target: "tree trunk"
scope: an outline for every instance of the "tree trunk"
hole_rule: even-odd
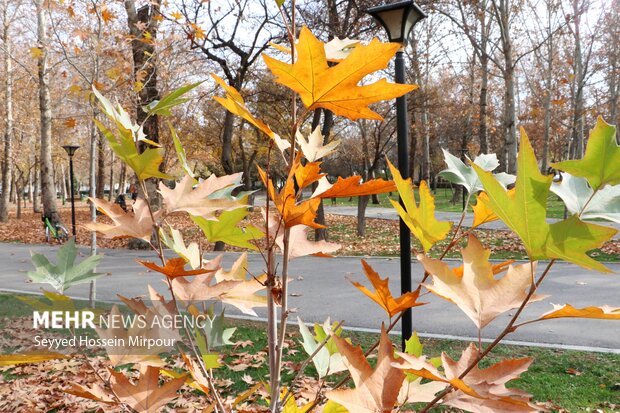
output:
[[[96,197],[100,199],[104,199],[106,162],[105,161],[105,138],[100,134],[98,134],[97,143],[97,167],[96,190]]]
[[[5,50],[4,56],[5,76],[5,121],[4,150],[2,168],[2,193],[0,199],[0,222],[8,222],[8,215],[10,188],[13,162],[12,157],[13,125],[13,99],[12,95],[13,83],[13,72],[11,54],[12,47],[10,33],[10,23],[8,13],[8,1],[4,0],[3,9],[3,38]]]
[[[222,133],[222,150],[221,159],[222,167],[226,175],[234,173],[234,165],[232,159],[232,140],[234,128],[234,124],[235,116],[230,111],[226,111],[224,122],[224,125]]]
[[[479,101],[479,136],[480,152],[485,154],[490,152],[489,148],[487,120],[488,92],[488,86],[489,60],[485,52],[483,52],[480,59],[481,71],[481,77]],[[486,48],[486,42],[484,47]]]
[[[57,211],[56,198],[56,187],[54,181],[52,157],[52,118],[48,66],[48,52],[47,17],[44,3],[44,0],[35,0],[37,19],[37,34],[38,46],[41,51],[41,55],[38,60],[39,98],[40,122],[40,177],[41,195],[44,215],[48,217],[53,224],[62,222]]]
[[[583,90],[585,81],[585,77],[583,65],[583,58],[581,44],[581,36],[580,29],[581,13],[579,0],[573,0],[574,26],[573,34],[575,43],[574,48],[574,98],[572,128],[573,158],[580,159],[583,157],[584,139],[584,127],[583,123],[584,109],[584,99]]]
[[[108,201],[111,201],[113,196],[114,196],[114,154],[112,151],[111,153],[110,167],[109,178],[109,188]]]
[[[365,236],[366,217],[365,214],[366,208],[369,202],[370,197],[366,195],[358,197],[357,216],[357,235],[361,237]]]

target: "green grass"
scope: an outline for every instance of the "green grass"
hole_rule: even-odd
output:
[[[620,405],[620,368],[620,355],[559,350],[530,347],[500,345],[483,363],[483,367],[506,358],[534,357],[535,361],[528,371],[519,379],[509,383],[509,387],[516,387],[531,393],[538,402],[550,401],[563,411],[576,412],[598,409],[607,412],[613,412],[613,405]],[[233,336],[233,341],[252,341],[250,347],[234,349],[230,346],[221,351],[225,355],[224,362],[233,363],[236,359],[250,355],[266,356],[267,340],[265,323],[234,320],[228,319],[227,325],[238,328]],[[240,379],[247,374],[257,381],[266,380],[268,371],[265,363],[256,368],[251,367],[237,373],[225,367],[216,370],[216,377],[231,379],[235,383],[224,392],[228,395],[238,394],[250,387]],[[422,339],[425,354],[433,357],[445,352],[453,358],[459,358],[461,351],[469,344],[461,341],[451,340]],[[31,315],[32,311],[28,306],[9,294],[0,294],[0,317],[23,317]],[[288,330],[292,349],[299,351],[295,354],[285,356],[285,363],[299,366],[306,356],[299,342],[299,335],[296,327],[290,326]],[[360,344],[365,349],[370,347],[379,337],[375,334],[344,331],[344,335],[351,338],[354,344]],[[0,372],[6,382],[18,378],[11,369]],[[285,383],[292,379],[294,372],[285,370],[283,377]],[[307,376],[314,376],[316,372],[310,363],[306,371]],[[400,337],[392,336],[393,343],[399,344]],[[341,375],[332,377],[332,384],[340,379]],[[570,370],[578,374],[569,374]]]

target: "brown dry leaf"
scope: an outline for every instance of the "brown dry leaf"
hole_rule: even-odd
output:
[[[522,412],[522,413],[539,412],[541,409],[530,403],[531,395],[518,389],[512,389],[505,386],[510,380],[519,378],[520,374],[526,371],[533,360],[532,358],[504,360],[485,369],[481,369],[476,365],[462,380],[476,392],[478,398],[460,391],[452,392],[445,396],[443,404],[477,413]],[[444,353],[441,358],[447,379],[456,379],[470,365],[477,360],[479,353],[477,347],[471,344],[462,354],[458,362],[452,359]]]
[[[199,275],[215,271],[213,270],[204,269],[188,270],[190,271],[184,269],[187,261],[183,258],[178,257],[176,258],[172,258],[167,260],[164,267],[159,266],[152,262],[146,261],[136,260],[141,264],[150,269],[165,275],[169,278],[172,279],[179,277]]]
[[[307,233],[310,228],[304,225],[297,225],[289,229],[289,259],[310,255],[325,257],[331,257],[331,253],[335,252],[341,248],[340,244],[328,242],[323,240],[317,241],[312,241],[308,239]],[[278,247],[284,251],[284,229],[276,217],[272,214],[269,221],[269,235],[274,238]],[[263,217],[265,217],[265,213],[263,210]]]
[[[208,219],[216,219],[215,212],[235,209],[244,206],[239,200],[224,198],[212,198],[216,192],[226,189],[232,189],[239,186],[242,173],[218,177],[213,174],[197,185],[193,190],[194,183],[193,178],[186,175],[181,181],[177,183],[174,189],[170,189],[160,181],[159,190],[166,208],[169,213],[180,211],[186,212],[194,216],[198,216]]]
[[[79,384],[73,383],[69,389],[64,390],[64,392],[74,395],[78,397],[84,398],[107,404],[118,404],[118,401],[114,399],[114,395],[106,389],[95,383],[90,387],[86,387]]]
[[[88,198],[96,207],[96,208],[107,216],[113,221],[114,225],[111,225],[99,222],[90,222],[82,225],[91,231],[96,231],[108,238],[122,238],[129,237],[143,239],[149,243],[152,235],[154,223],[150,215],[148,204],[142,199],[138,197],[133,206],[133,212],[126,212],[117,204],[100,199],[92,198]],[[158,211],[153,214],[156,220],[160,216],[161,212]]]
[[[130,382],[123,374],[110,369],[111,379],[111,387],[121,401],[140,413],[154,413],[177,396],[177,391],[184,383],[185,377],[174,379],[167,382],[160,388],[158,384],[159,378],[159,368],[155,367],[149,366],[144,374],[141,373],[135,385]]]
[[[514,308],[518,308],[527,296],[527,290],[531,284],[533,275],[531,271],[536,269],[536,263],[509,266],[506,275],[500,279],[496,280],[493,266],[489,262],[490,250],[485,249],[475,236],[470,234],[467,247],[462,249],[462,255],[464,264],[463,269],[450,269],[446,263],[418,254],[418,260],[423,264],[426,271],[432,275],[433,285],[424,284],[426,288],[437,295],[454,303],[472,320],[479,329],[483,328],[501,314]],[[535,295],[530,298],[530,302],[543,299],[545,296]],[[494,270],[504,270],[504,263]]]
[[[554,305],[554,309],[551,311],[546,313],[539,318],[539,320],[543,320],[557,318],[580,318],[603,319],[610,319],[620,320],[620,307],[613,307],[605,305],[604,306],[596,307],[592,306],[578,309],[569,304],[559,305]]]
[[[406,293],[395,299],[392,295],[389,289],[389,277],[382,279],[365,260],[361,260],[365,274],[372,284],[375,290],[374,293],[361,284],[349,279],[352,284],[370,298],[381,306],[388,314],[390,318],[404,310],[412,307],[427,304],[417,302],[419,295],[419,290]]]
[[[402,383],[405,378],[404,372],[393,365],[402,363],[402,359],[395,359],[392,345],[383,325],[375,369],[371,368],[360,346],[354,347],[343,338],[332,334],[332,338],[343,356],[343,360],[350,372],[355,385],[355,389],[335,390],[326,393],[327,398],[344,406],[351,412],[362,413],[391,412],[397,400]]]
[[[182,357],[185,363],[187,369],[190,373],[193,379],[192,387],[196,388],[202,391],[207,395],[210,391],[209,380],[204,374],[200,367],[188,356],[185,353],[181,352]]]

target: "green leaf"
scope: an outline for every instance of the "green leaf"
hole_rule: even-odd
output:
[[[222,310],[221,314],[211,318],[207,318],[204,323],[204,329],[206,336],[209,350],[227,345],[235,344],[230,340],[237,328],[225,328],[225,323],[224,310]]]
[[[181,97],[204,82],[197,82],[180,87],[167,95],[160,100],[156,100],[143,107],[143,110],[150,115],[170,116],[171,114],[170,110],[175,107],[188,101],[190,99]]]
[[[276,3],[278,7],[282,7],[285,1],[286,0],[275,0]]]
[[[447,150],[443,149],[444,159],[448,167],[438,174],[452,183],[464,186],[470,194],[483,190],[483,187],[476,173],[471,166],[466,165],[458,158],[451,154]],[[494,170],[499,166],[499,162],[497,158],[496,154],[480,154],[472,161],[482,169],[490,172]],[[513,183],[516,179],[514,175],[503,173],[494,174],[496,178],[502,183],[504,187]]]
[[[189,166],[187,162],[186,153],[181,143],[175,130],[170,122],[168,122],[169,127],[171,135],[173,139],[175,150],[182,168],[186,174],[193,178],[194,183],[198,183],[197,177]]]
[[[58,252],[56,265],[52,264],[43,254],[32,254],[32,261],[35,267],[35,271],[29,271],[27,274],[32,281],[39,283],[46,283],[51,285],[58,291],[62,293],[71,286],[76,284],[85,283],[100,277],[104,274],[92,272],[98,264],[103,256],[98,255],[92,256],[87,258],[75,266],[75,261],[78,251],[76,247],[74,238],[70,238],[68,242],[61,247]]]
[[[489,206],[502,221],[520,237],[531,260],[554,258],[567,260],[585,268],[608,272],[608,268],[586,255],[586,251],[599,247],[616,233],[616,230],[580,221],[576,216],[550,225],[546,222],[546,205],[552,176],[543,176],[539,171],[533,148],[524,130],[521,130],[521,144],[517,160],[518,173],[514,191],[506,191],[493,175],[474,164],[473,167],[476,171],[489,197]]]
[[[618,223],[620,223],[620,185],[607,186],[595,192],[588,184],[586,178],[575,177],[567,173],[561,173],[562,179],[558,184],[554,182],[551,186],[551,190],[562,199],[568,210],[572,214],[578,214],[580,218],[586,220],[599,218]]]
[[[221,367],[222,365],[219,360],[219,354],[217,353],[209,353],[205,354],[202,354],[202,358],[206,369],[212,369]]]
[[[162,148],[147,148],[141,153],[139,153],[135,142],[130,134],[120,133],[120,140],[106,127],[102,123],[95,119],[94,122],[105,137],[116,155],[128,166],[135,172],[139,180],[145,180],[152,177],[164,179],[172,179],[172,177],[161,172],[159,168],[163,160],[163,152]]]
[[[405,353],[416,356],[417,357],[421,357],[423,351],[423,347],[424,347],[421,343],[417,334],[418,333],[414,331],[412,335],[405,343]]]
[[[257,247],[248,241],[258,240],[264,237],[264,233],[253,225],[249,225],[244,228],[238,227],[238,224],[246,217],[249,212],[246,208],[239,208],[229,211],[225,211],[220,214],[217,220],[208,220],[202,217],[194,216],[189,215],[193,221],[200,227],[207,239],[211,242],[221,241],[229,245],[236,246],[253,250],[257,250]]]
[[[336,352],[331,354],[326,345],[321,348],[312,359],[312,361],[317,371],[319,378],[322,378],[330,374],[346,370],[341,354],[336,350]],[[300,333],[302,337],[302,346],[308,355],[312,355],[318,349],[319,345],[327,336],[321,338],[321,336],[317,337],[313,336],[311,332],[298,316],[298,322]],[[333,340],[329,339],[328,344],[329,345],[331,341],[334,346]],[[324,328],[320,330],[325,334]],[[315,325],[315,331],[317,330]]]
[[[588,140],[585,155],[582,160],[569,160],[552,164],[553,167],[569,173],[574,176],[586,178],[594,191],[607,185],[616,185],[620,184],[620,146],[618,146],[616,139],[616,127],[606,123],[600,116],[596,125],[591,131]]]

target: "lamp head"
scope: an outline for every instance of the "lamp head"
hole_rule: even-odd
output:
[[[427,16],[413,0],[405,0],[374,7],[367,9],[366,12],[376,19],[382,25],[386,31],[390,42],[394,42],[406,45],[412,30],[415,24]]]
[[[65,150],[70,158],[72,158],[75,153],[80,147],[79,145],[65,145],[61,147]]]

